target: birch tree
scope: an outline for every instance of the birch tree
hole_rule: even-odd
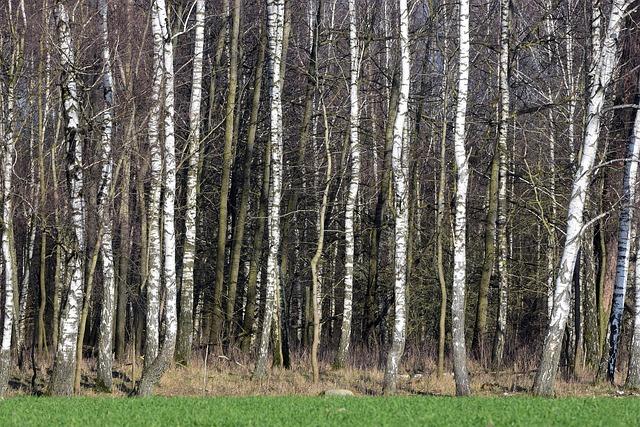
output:
[[[509,122],[509,83],[508,79],[509,67],[509,18],[510,12],[509,8],[510,0],[501,0],[500,4],[501,18],[500,43],[499,78],[500,106],[498,138],[499,175],[498,192],[497,231],[498,250],[497,269],[499,277],[499,301],[495,335],[492,356],[492,363],[497,370],[502,364],[507,316],[508,276],[507,265],[508,249],[508,243],[506,226],[507,200],[506,196],[507,190],[507,156],[508,150],[507,141]]]
[[[73,387],[75,371],[77,338],[82,307],[84,282],[85,220],[83,193],[83,143],[80,125],[80,104],[75,72],[76,68],[74,49],[69,22],[69,16],[63,3],[59,1],[54,9],[62,75],[62,97],[64,120],[64,133],[67,155],[67,181],[69,192],[69,213],[71,221],[72,235],[68,240],[69,244],[66,256],[68,261],[67,288],[67,295],[60,321],[60,332],[49,389],[52,394],[69,395],[73,394]]]
[[[204,40],[205,0],[196,0],[195,7],[195,35],[190,106],[189,115],[189,135],[187,153],[187,163],[188,161],[186,193],[185,232],[180,300],[180,308],[176,359],[183,363],[188,363],[191,357],[191,353],[193,334],[193,311],[194,269],[197,227],[196,228],[198,185],[198,165],[200,161],[200,133],[202,89],[202,79]]]
[[[617,40],[623,26],[625,11],[630,3],[628,0],[614,0],[610,13],[608,26],[600,55],[594,59],[595,80],[589,91],[586,120],[581,158],[574,178],[568,210],[565,242],[555,286],[552,314],[545,336],[541,361],[535,378],[533,391],[537,395],[553,395],[555,379],[558,366],[564,332],[570,309],[570,295],[572,279],[577,255],[579,250],[581,233],[585,224],[583,218],[585,197],[597,151],[598,139],[600,132],[600,119],[606,90],[609,85],[616,62]]]
[[[407,251],[409,202],[408,193],[408,177],[409,173],[408,154],[408,132],[404,132],[408,121],[408,107],[410,88],[410,69],[411,71],[409,40],[409,10],[407,6],[407,0],[399,0],[401,73],[400,80],[400,89],[397,113],[395,118],[393,136],[392,161],[394,193],[395,219],[394,282],[395,307],[392,343],[388,353],[384,379],[383,391],[386,395],[395,393],[398,372],[405,345],[406,335],[406,310],[405,306],[407,271]]]
[[[636,118],[633,131],[628,143],[623,180],[623,189],[620,216],[618,226],[618,246],[615,283],[609,323],[609,357],[607,371],[607,377],[610,382],[614,382],[615,373],[619,347],[629,267],[629,261],[631,246],[633,221],[636,198],[636,190],[638,162],[640,151],[640,141],[636,141],[639,133],[637,129],[640,124],[640,120]]]
[[[462,396],[470,394],[470,383],[466,364],[465,323],[466,261],[466,206],[469,176],[468,159],[465,146],[466,131],[465,127],[468,91],[469,67],[469,0],[461,0],[459,8],[459,57],[458,88],[454,135],[454,150],[456,166],[456,189],[455,206],[453,282],[452,293],[452,337],[454,373],[456,386],[456,394]]]
[[[265,308],[257,360],[253,377],[260,378],[266,374],[270,335],[275,309],[275,293],[278,286],[279,276],[279,268],[278,255],[280,247],[280,207],[282,195],[283,137],[282,103],[281,96],[281,60],[283,51],[284,21],[285,4],[284,0],[267,0],[267,20],[270,86],[270,126],[269,143],[271,147],[271,175],[269,188],[268,221],[267,227],[268,231],[269,245],[267,263],[267,274]]]
[[[99,339],[99,350],[97,372],[97,382],[110,391],[112,387],[112,376],[113,354],[112,346],[113,338],[115,287],[112,236],[112,226],[113,222],[112,203],[109,193],[112,185],[113,165],[112,153],[113,103],[113,78],[111,68],[111,58],[109,44],[108,19],[108,6],[106,0],[100,0],[98,10],[101,21],[101,35],[103,70],[102,83],[104,103],[104,111],[102,115],[101,138],[102,170],[100,188],[98,199],[98,212],[100,231],[100,253],[102,257],[103,285],[103,295],[100,322]]]
[[[148,279],[146,285],[146,312],[144,361],[145,367],[149,366],[157,357],[159,342],[160,289],[162,262],[161,258],[160,219],[161,192],[162,182],[162,150],[159,138],[159,126],[161,110],[161,104],[160,95],[162,88],[164,70],[163,53],[163,38],[159,21],[158,2],[154,0],[151,15],[153,42],[153,79],[150,100],[150,109],[148,121],[149,171],[150,186],[148,208],[148,241],[142,243],[147,245],[148,259]]]
[[[26,16],[24,10],[24,2],[20,1],[17,12],[14,16],[10,3],[8,10],[10,16],[8,24],[10,36],[10,40],[13,44],[9,57],[5,87],[0,86],[0,109],[4,109],[4,121],[0,120],[0,157],[2,176],[2,222],[0,230],[2,234],[0,247],[4,272],[3,292],[5,299],[4,307],[2,337],[0,343],[0,397],[4,396],[7,389],[11,367],[11,346],[13,335],[18,334],[15,338],[18,343],[24,311],[17,311],[18,295],[18,288],[17,260],[15,246],[13,218],[14,212],[13,176],[16,159],[16,135],[19,131],[16,120],[16,90],[19,76],[22,71],[24,63],[24,33],[27,27]],[[17,19],[21,14],[22,20],[22,29],[17,23]],[[22,346],[18,346],[19,352]],[[23,286],[24,290],[27,282]]]
[[[625,387],[631,389],[640,389],[640,273],[640,257],[636,256],[634,290],[634,304],[633,329],[631,343],[629,364]],[[638,161],[640,161],[639,155],[640,151],[640,109],[636,110],[633,132],[630,141],[629,148],[632,153],[632,157],[627,160],[627,164],[625,170],[625,179],[629,169],[629,178],[636,178]],[[623,208],[630,211],[628,216],[632,215],[633,209],[632,194],[635,198],[635,188],[630,179],[628,183],[630,185],[624,189],[629,192],[629,199],[627,205]],[[637,95],[635,105],[640,104],[640,95]],[[634,171],[631,171],[632,165],[636,165]],[[640,86],[635,89],[640,92]],[[640,242],[637,236],[635,241]],[[640,83],[640,78],[637,82]]]
[[[3,322],[2,339],[0,350],[0,396],[4,395],[7,390],[11,366],[11,347],[14,313],[14,303],[15,274],[12,261],[10,240],[13,236],[10,228],[12,224],[11,176],[13,172],[13,163],[14,151],[11,127],[0,123],[0,136],[3,140],[2,159],[2,174],[3,178],[2,189],[3,193],[2,222],[2,257],[4,269],[4,294],[5,298]],[[12,110],[8,109],[7,114]]]
[[[360,65],[357,26],[356,5],[355,0],[349,0],[349,35],[350,57],[350,137],[351,171],[345,213],[345,262],[344,295],[341,335],[335,362],[336,367],[344,367],[348,355],[351,336],[351,330],[353,303],[354,257],[355,240],[354,231],[354,216],[358,193],[360,177],[359,116],[358,82]]]
[[[176,173],[174,122],[174,81],[173,58],[173,45],[166,5],[164,0],[154,0],[154,8],[162,43],[162,63],[164,90],[164,167],[163,186],[164,194],[162,214],[164,261],[163,268],[165,293],[164,322],[164,340],[156,358],[146,366],[137,391],[138,395],[145,396],[151,394],[152,389],[159,380],[172,361],[174,356],[177,336],[177,294],[176,271],[175,203]],[[154,32],[154,45],[157,36]]]
[[[3,318],[2,340],[0,346],[0,397],[4,396],[7,390],[11,367],[11,345],[14,326],[13,322],[15,314],[14,299],[17,277],[14,264],[13,221],[13,207],[12,184],[13,168],[15,156],[15,145],[13,129],[14,123],[14,108],[15,102],[13,82],[8,82],[5,96],[0,95],[0,101],[4,101],[5,121],[0,123],[0,139],[2,143],[1,157],[2,165],[2,259],[4,270],[4,288],[3,292],[5,298]]]

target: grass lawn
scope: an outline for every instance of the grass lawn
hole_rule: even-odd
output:
[[[640,397],[611,398],[579,398],[545,399],[525,397],[458,398],[446,397],[359,397],[351,398],[329,397],[296,397],[140,398],[106,398],[102,397],[54,398],[17,397],[0,401],[0,426],[26,426],[31,425],[64,426],[108,425],[112,426],[135,425],[215,425],[234,426],[253,425],[257,426],[282,425],[318,426],[323,425],[395,425],[399,426],[420,425],[484,426],[521,425],[526,426],[573,425],[640,426]]]

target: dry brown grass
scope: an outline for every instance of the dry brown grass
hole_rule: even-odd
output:
[[[350,362],[353,367],[337,370],[333,369],[327,356],[322,359],[320,382],[316,384],[312,382],[308,354],[300,354],[293,357],[291,369],[273,367],[268,376],[260,380],[251,379],[253,364],[247,356],[240,353],[232,353],[225,355],[208,354],[206,368],[203,355],[198,355],[186,366],[174,366],[164,375],[154,394],[165,396],[242,396],[317,395],[328,389],[348,389],[359,395],[380,395],[382,390],[383,370],[380,358],[370,357],[357,351]],[[527,394],[532,387],[535,357],[520,357],[509,367],[498,372],[488,371],[472,361],[469,362],[473,394],[486,396]],[[437,378],[435,360],[421,357],[417,351],[407,351],[398,386],[398,393],[405,395],[455,395],[455,384],[450,364],[442,378]],[[586,371],[568,380],[559,372],[556,390],[558,396],[596,396],[615,395],[620,392],[610,384],[593,384],[593,373]],[[142,371],[142,359],[114,366],[114,395],[125,396],[131,392]],[[22,372],[15,371],[11,383],[11,395],[32,394],[31,380],[33,373],[29,363]],[[82,395],[98,395],[94,388],[95,361],[90,359],[83,362]],[[44,392],[50,360],[39,360],[35,389],[36,393]]]

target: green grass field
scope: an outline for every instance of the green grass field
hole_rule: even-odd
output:
[[[256,426],[285,425],[315,426],[328,425],[394,425],[401,426],[420,425],[484,426],[520,425],[525,426],[576,425],[631,426],[640,424],[640,398],[584,398],[542,399],[523,397],[468,398],[434,397],[358,397],[354,398],[292,397],[198,398],[44,398],[19,397],[0,401],[0,426],[26,426],[31,425],[64,426],[109,425],[113,426],[136,425],[208,425],[235,426],[252,425]]]

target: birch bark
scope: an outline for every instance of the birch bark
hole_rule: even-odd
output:
[[[160,32],[163,59],[162,66],[164,81],[164,149],[163,204],[162,213],[164,257],[163,264],[165,298],[164,319],[165,332],[163,341],[157,357],[150,364],[146,365],[137,391],[139,395],[144,396],[151,394],[152,389],[159,380],[174,358],[177,334],[177,298],[176,265],[175,218],[176,165],[175,154],[174,115],[174,82],[173,59],[173,45],[166,5],[164,0],[155,0],[154,9]],[[154,46],[156,37],[154,32]]]
[[[407,272],[407,254],[409,199],[408,186],[409,165],[408,160],[408,133],[404,130],[408,123],[408,106],[410,86],[409,10],[407,6],[407,0],[399,0],[401,70],[399,99],[397,113],[395,119],[393,135],[392,162],[394,191],[395,221],[394,285],[395,311],[392,341],[388,354],[384,378],[383,393],[388,394],[395,393],[398,372],[405,345],[406,335],[406,309],[405,305]]]
[[[500,51],[499,76],[500,106],[498,138],[499,173],[498,192],[497,232],[498,249],[497,270],[499,278],[499,302],[492,358],[494,369],[499,369],[502,364],[504,349],[507,316],[508,280],[507,262],[508,254],[508,245],[506,225],[507,219],[507,155],[508,149],[507,145],[509,113],[509,105],[510,101],[508,76],[509,70],[509,26],[510,12],[509,8],[510,0],[500,0],[501,12]]]
[[[454,148],[457,171],[456,186],[454,238],[454,256],[452,302],[452,336],[454,373],[456,386],[456,395],[470,395],[470,385],[466,362],[465,323],[466,261],[466,203],[469,177],[468,160],[465,145],[465,129],[468,89],[469,65],[469,0],[461,0],[459,14],[459,62],[457,102],[455,124]]]
[[[623,25],[625,12],[630,2],[626,0],[613,0],[608,26],[600,55],[595,60],[594,83],[590,88],[581,160],[575,175],[568,210],[567,226],[565,242],[555,286],[553,308],[550,320],[545,337],[541,361],[535,378],[533,391],[537,395],[553,395],[555,378],[559,360],[564,332],[570,309],[571,284],[583,226],[584,203],[597,150],[598,137],[600,132],[600,118],[606,90],[609,85],[616,61],[617,39]]]
[[[283,137],[282,108],[281,93],[282,89],[281,80],[281,60],[283,51],[284,21],[285,4],[284,0],[267,0],[268,48],[270,63],[270,90],[271,96],[270,117],[271,175],[270,183],[268,211],[268,227],[269,243],[267,265],[267,275],[265,309],[264,317],[260,339],[259,352],[253,377],[260,378],[266,374],[270,333],[275,309],[275,293],[278,286],[279,276],[279,268],[278,255],[280,247],[280,210],[282,187]]]
[[[7,72],[6,89],[6,98],[3,99],[0,91],[0,102],[4,101],[5,122],[0,122],[0,149],[2,176],[2,197],[1,252],[4,269],[4,292],[5,301],[3,321],[2,338],[0,342],[0,398],[4,395],[8,387],[11,365],[11,344],[13,335],[17,334],[16,341],[20,352],[20,332],[23,324],[24,310],[16,311],[18,292],[18,282],[16,256],[13,225],[13,200],[12,187],[14,168],[16,157],[16,114],[14,110],[16,102],[16,88],[23,63],[24,41],[24,32],[26,28],[26,17],[24,11],[24,4],[21,0],[18,13],[22,14],[23,29],[19,30],[11,10],[11,3],[8,11],[10,16],[9,23],[11,39],[14,43]],[[25,291],[27,282],[22,286]]]
[[[628,275],[634,212],[636,200],[636,189],[638,165],[640,150],[640,142],[637,138],[640,133],[640,113],[636,113],[636,117],[633,131],[628,143],[623,180],[623,190],[620,215],[618,226],[618,248],[616,266],[616,273],[609,325],[609,357],[607,371],[607,377],[610,382],[614,382],[615,373],[619,347]],[[636,101],[640,100],[637,96]]]
[[[359,111],[358,84],[360,64],[357,25],[356,4],[355,0],[349,0],[349,34],[350,56],[350,140],[351,162],[351,173],[349,179],[348,190],[345,213],[345,260],[344,297],[342,319],[342,325],[339,346],[335,361],[337,367],[344,366],[348,355],[351,336],[351,330],[353,303],[354,259],[355,240],[354,231],[354,216],[359,188],[361,164],[360,159],[359,130]]]
[[[13,323],[15,315],[14,294],[17,282],[17,276],[14,265],[13,236],[13,212],[12,179],[15,154],[15,145],[13,129],[14,123],[14,97],[13,84],[9,81],[5,103],[5,122],[0,124],[0,138],[2,142],[2,149],[0,153],[2,157],[2,238],[1,245],[4,270],[4,294],[5,300],[3,321],[2,340],[0,346],[0,397],[4,396],[8,386],[11,364],[11,345],[14,326]]]
[[[146,305],[147,305],[144,360],[145,367],[149,366],[157,357],[159,342],[160,291],[162,260],[161,262],[160,215],[162,177],[162,156],[159,135],[159,127],[161,108],[160,94],[162,89],[163,73],[163,42],[157,9],[158,3],[154,1],[152,10],[153,60],[154,73],[150,101],[150,109],[148,123],[148,139],[150,162],[149,170],[150,182],[148,209],[148,279],[146,285]]]
[[[635,309],[631,346],[629,351],[630,355],[629,365],[625,387],[629,389],[640,389],[640,257],[636,256],[634,289],[635,295],[634,307]],[[636,112],[633,132],[630,143],[633,147],[633,157],[629,159],[629,163],[636,164],[636,173],[637,171],[637,163],[640,159],[638,157],[640,150],[640,108]],[[629,183],[630,187],[628,189],[635,192],[634,187]],[[640,96],[636,96],[636,105],[640,100]],[[640,242],[640,238],[636,237],[637,241]],[[632,207],[631,203],[628,207]],[[640,87],[636,90],[640,90]]]
[[[112,344],[113,340],[114,309],[115,295],[115,282],[112,239],[113,215],[113,208],[110,193],[113,177],[112,138],[113,121],[112,112],[114,103],[113,96],[113,81],[109,43],[108,20],[108,6],[106,0],[100,0],[98,6],[101,23],[101,34],[103,70],[102,87],[103,85],[104,111],[102,117],[101,139],[102,171],[100,190],[98,196],[98,208],[99,226],[101,227],[100,252],[102,259],[103,283],[103,292],[98,345],[99,349],[97,371],[97,383],[106,389],[110,391],[112,387],[112,376],[113,354]]]
[[[189,134],[187,154],[188,165],[186,191],[185,234],[180,300],[180,309],[176,358],[179,362],[188,363],[191,357],[191,352],[193,336],[193,311],[194,271],[197,225],[196,227],[198,188],[198,166],[200,159],[200,134],[204,40],[205,0],[197,0],[195,14],[195,36],[193,60],[191,99],[189,117]]]
[[[67,175],[71,221],[73,233],[69,240],[70,246],[68,250],[67,298],[62,311],[60,323],[60,334],[54,362],[49,391],[53,394],[72,395],[75,371],[76,351],[80,314],[82,307],[84,282],[85,220],[83,193],[83,144],[79,122],[80,106],[75,73],[76,68],[74,51],[67,10],[62,2],[57,2],[55,15],[62,70],[62,93],[63,111],[65,123],[64,130],[67,154]]]

